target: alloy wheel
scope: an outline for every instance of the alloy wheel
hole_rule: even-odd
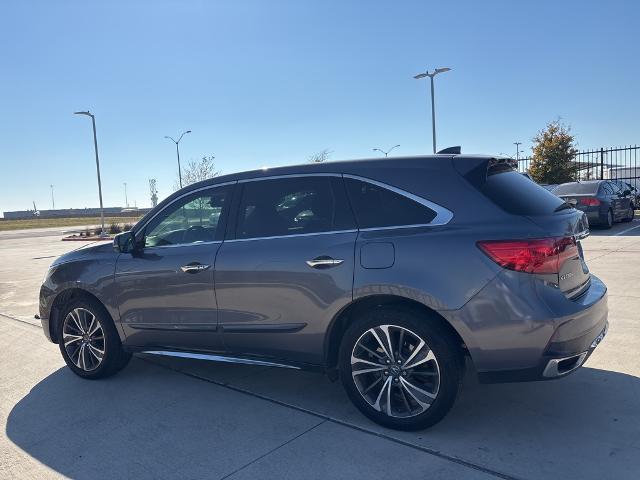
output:
[[[434,353],[420,336],[408,329],[394,325],[381,325],[369,329],[361,335],[355,344],[351,356],[351,369],[354,382],[360,394],[371,407],[391,417],[404,418],[419,415],[429,409],[437,397],[440,384],[440,368]]]
[[[105,350],[105,340],[103,328],[100,322],[94,314],[88,310],[83,308],[75,308],[69,312],[65,318],[63,325],[63,338],[65,350],[69,358],[77,368],[88,372],[94,370],[100,366],[104,358]]]

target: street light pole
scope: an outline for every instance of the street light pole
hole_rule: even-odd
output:
[[[415,79],[421,79],[426,77],[430,78],[431,103],[432,117],[432,129],[433,151],[434,155],[436,152],[436,131],[435,108],[434,79],[437,74],[443,73],[452,70],[448,67],[444,67],[442,68],[437,68],[432,72],[426,71],[413,77]]]
[[[52,184],[50,185],[51,191],[52,209],[53,210],[55,210],[54,190],[54,185]]]
[[[94,144],[98,184],[99,193],[99,197],[101,217],[101,232],[100,236],[102,237],[106,236],[105,227],[104,212],[102,195],[101,182],[99,160],[97,138],[95,119],[95,116],[88,111],[82,111],[78,112],[74,112],[74,114],[83,115],[89,116],[92,121]]]
[[[181,134],[177,141],[173,138],[169,136],[165,136],[164,138],[169,139],[175,143],[176,147],[177,161],[178,165],[179,181],[180,188],[182,188],[182,184],[181,169],[180,161],[179,144],[182,138],[185,134],[191,133],[191,130],[187,130]]]
[[[374,148],[371,150],[376,151],[377,151],[385,155],[385,157],[388,157],[388,154],[393,150],[398,147],[400,147],[400,145],[399,144],[390,148],[389,150],[385,151],[379,148]]]
[[[125,182],[123,182],[124,186],[125,200],[125,207],[127,208],[129,207],[127,193],[127,183]]]
[[[519,155],[520,151],[519,146],[520,144],[521,146],[522,142],[513,142],[516,147],[516,160],[519,161]]]

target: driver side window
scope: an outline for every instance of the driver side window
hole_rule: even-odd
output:
[[[225,204],[228,204],[231,190],[231,186],[225,186],[199,192],[179,200],[169,206],[147,226],[145,234],[145,248],[182,245],[214,241],[221,237],[222,217],[225,212]]]

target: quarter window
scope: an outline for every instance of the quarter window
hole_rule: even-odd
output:
[[[313,176],[245,182],[243,186],[242,198],[239,206],[236,233],[236,239],[296,235],[349,229],[355,227],[344,193],[337,188],[339,179],[331,177]]]
[[[429,224],[436,216],[436,212],[429,208],[405,196],[379,186],[369,183],[345,177],[345,183],[349,199],[353,208],[358,224],[360,228],[374,228]]]
[[[231,186],[215,188],[189,196],[175,202],[166,208],[162,214],[147,227],[145,235],[145,247],[153,247],[190,244],[213,241],[222,237],[222,226],[221,217],[231,191]]]

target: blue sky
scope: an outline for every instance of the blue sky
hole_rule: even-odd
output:
[[[432,150],[428,84],[411,78],[427,68],[449,66],[453,70],[436,78],[438,147],[462,144],[465,153],[514,153],[513,141],[522,141],[528,152],[531,138],[546,122],[560,117],[571,126],[581,148],[640,143],[640,42],[637,35],[640,2],[532,1],[437,2],[417,1],[142,1],[136,2],[34,1],[3,2],[0,29],[0,211],[26,209],[34,199],[39,208],[51,208],[49,183],[55,185],[56,207],[98,206],[90,119],[72,115],[74,110],[89,109],[96,114],[105,200],[107,206],[124,205],[123,181],[128,183],[130,204],[149,206],[148,177],[157,178],[161,199],[172,191],[176,175],[175,146],[163,137],[192,129],[180,145],[183,161],[213,154],[222,173],[261,167],[303,162],[315,152],[328,147],[334,159],[370,157],[372,148],[401,144],[397,154],[423,154]]]

